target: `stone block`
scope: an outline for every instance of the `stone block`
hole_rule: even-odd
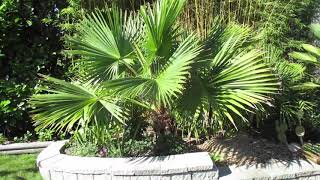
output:
[[[192,180],[215,180],[219,179],[218,171],[213,171],[213,170],[211,171],[207,171],[193,172],[192,175]]]
[[[64,180],[78,180],[77,174],[65,172],[63,172],[63,176]]]
[[[64,180],[63,176],[63,172],[59,171],[56,171],[50,170],[50,174],[51,180]]]
[[[178,174],[187,173],[188,171],[187,163],[188,159],[185,156],[181,155],[171,155],[173,156],[168,156],[168,158],[160,163],[161,169],[161,174],[164,175]]]
[[[112,176],[112,180],[124,180],[124,177],[122,176]]]
[[[112,179],[111,175],[103,174],[97,174],[95,175],[94,176],[94,180],[112,180]]]
[[[90,174],[78,174],[78,180],[94,180],[94,175]]]
[[[171,180],[192,180],[192,178],[191,174],[175,174],[177,175],[172,175],[171,178]]]
[[[41,175],[44,180],[51,180],[50,170],[47,168],[40,168],[39,170]]]
[[[150,180],[171,180],[171,176],[161,175],[163,176],[152,176],[151,175]]]
[[[130,180],[153,180],[152,177],[153,176],[130,176]]]

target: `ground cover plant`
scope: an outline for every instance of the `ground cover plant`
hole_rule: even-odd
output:
[[[179,141],[177,135],[183,133],[176,124],[193,121],[200,122],[207,127],[207,132],[198,132],[193,126],[190,132],[193,136],[201,136],[226,124],[237,128],[237,123],[242,123],[248,121],[246,115],[259,105],[270,103],[271,98],[267,96],[274,93],[278,90],[277,79],[263,59],[264,53],[254,47],[255,38],[249,27],[235,24],[226,24],[216,21],[208,38],[202,40],[193,34],[183,31],[176,22],[186,2],[185,0],[166,0],[157,2],[150,6],[142,6],[139,12],[130,14],[114,6],[87,14],[80,26],[78,36],[67,39],[70,46],[69,53],[80,56],[78,62],[85,73],[69,82],[47,76],[43,76],[44,81],[48,82],[47,86],[43,86],[43,93],[32,96],[31,103],[36,108],[32,111],[38,130],[47,128],[57,131],[66,131],[74,134],[73,141],[78,144],[82,142],[91,143],[99,149],[108,152],[112,149],[122,156],[124,143],[130,140],[145,139],[150,128],[154,145],[151,150],[154,155],[170,153],[171,142]],[[112,146],[112,141],[117,141],[116,145]],[[174,141],[169,140],[174,137]]]

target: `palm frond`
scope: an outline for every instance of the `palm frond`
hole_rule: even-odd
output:
[[[146,98],[159,105],[168,106],[177,95],[182,93],[183,86],[187,81],[187,76],[188,74],[194,59],[200,52],[200,47],[197,40],[194,35],[190,35],[184,40],[170,58],[165,66],[158,67],[162,70],[156,71],[159,73],[145,73],[139,74],[133,77],[114,79],[116,80],[107,81],[104,83],[105,87],[111,89],[116,92],[125,96],[134,97]],[[147,64],[143,60],[141,63],[142,65]],[[146,69],[150,69],[147,66]]]
[[[98,119],[106,123],[111,121],[124,122],[125,110],[121,107],[118,104],[119,99],[103,91],[100,85],[97,84],[93,85],[87,83],[82,85],[75,83],[70,83],[50,77],[45,77],[45,81],[49,82],[51,86],[43,89],[49,93],[47,94],[37,94],[31,97],[31,105],[36,109],[32,112],[38,129],[43,129],[47,128],[57,130],[70,130],[78,127],[87,125]]]
[[[151,53],[162,57],[163,56],[168,55],[173,44],[173,40],[176,35],[176,29],[172,26],[174,26],[175,22],[182,10],[187,0],[163,0],[155,2],[152,8],[141,7],[141,14],[144,20],[146,27],[147,36],[146,41],[146,46]]]
[[[263,59],[264,53],[258,50],[251,50],[245,46],[250,42],[251,37],[246,30],[236,30],[243,33],[238,34],[226,33],[220,33],[215,39],[223,38],[226,41],[220,45],[217,49],[212,49],[211,57],[205,60],[208,63],[203,63],[202,67],[197,69],[192,75],[191,81],[187,87],[186,92],[181,99],[181,104],[190,107],[187,111],[195,112],[200,107],[210,114],[211,114],[207,121],[210,121],[214,118],[219,118],[217,120],[223,122],[224,119],[229,120],[236,128],[236,120],[240,118],[245,121],[244,112],[251,112],[261,104],[270,104],[271,100],[268,95],[276,93],[278,89],[277,79]]]
[[[113,7],[104,11],[97,10],[86,17],[81,24],[80,29],[80,37],[68,38],[71,45],[71,49],[69,52],[74,55],[81,55],[83,64],[88,72],[89,78],[102,79],[111,79],[117,76],[120,72],[120,67],[125,67],[124,64],[128,65],[128,61],[130,61],[133,49],[129,40],[132,35],[127,35],[124,30],[127,17],[125,13],[115,7]]]
[[[169,105],[173,97],[177,97],[178,94],[182,94],[183,84],[187,83],[187,76],[191,68],[191,64],[193,63],[194,58],[196,58],[200,52],[200,47],[196,39],[192,34],[183,41],[175,52],[169,60],[168,63],[164,69],[156,78],[156,83],[157,81],[159,91],[157,95],[158,101],[165,105]]]
[[[219,107],[229,120],[233,122],[232,114],[236,114],[243,118],[241,114],[241,110],[250,111],[247,107],[255,108],[257,104],[264,103],[268,103],[271,99],[266,95],[275,93],[278,89],[275,76],[271,73],[271,69],[264,63],[262,57],[263,53],[253,50],[246,53],[240,54],[233,59],[231,64],[225,67],[219,74],[215,74],[215,68],[213,67],[211,76],[213,77],[209,82],[209,87],[211,90],[211,100],[215,107]]]
[[[272,46],[267,46],[266,49],[266,54],[265,61],[273,67],[273,69],[276,73],[281,78],[284,83],[292,82],[296,82],[300,80],[304,77],[306,68],[303,64],[290,62],[282,58],[282,54],[284,53],[277,48]]]

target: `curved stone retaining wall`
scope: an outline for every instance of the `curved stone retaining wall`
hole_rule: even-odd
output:
[[[213,180],[218,179],[218,170],[211,160],[209,154],[205,152],[166,156],[150,157],[124,158],[106,158],[84,157],[71,156],[59,153],[61,148],[62,148],[66,141],[60,141],[52,144],[38,155],[37,163],[42,177],[46,180],[103,180]]]

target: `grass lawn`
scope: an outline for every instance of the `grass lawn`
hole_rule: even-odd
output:
[[[36,160],[37,154],[27,154],[23,155],[0,155],[0,180],[41,180],[41,177],[36,166]]]

